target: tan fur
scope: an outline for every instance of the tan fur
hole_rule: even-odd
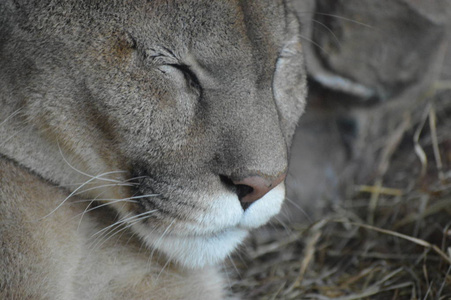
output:
[[[279,184],[250,206],[241,208],[237,182],[254,175],[272,182],[287,170],[288,151],[297,121],[303,111],[306,88],[298,21],[283,0],[241,1],[182,0],[172,1],[0,0],[0,299],[225,299],[227,285],[217,267],[244,239],[248,231],[265,223],[278,212],[284,197],[284,184]]]
[[[151,260],[149,251],[143,248],[129,233],[103,243],[90,237],[111,222],[108,212],[99,210],[87,215],[79,228],[79,218],[86,206],[82,204],[73,204],[62,207],[50,216],[41,219],[60,202],[67,194],[23,170],[12,162],[2,159],[0,163],[0,181],[2,185],[0,192],[0,201],[1,205],[0,218],[3,222],[0,228],[0,235],[7,245],[2,244],[2,258],[0,262],[0,270],[10,272],[2,274],[2,285],[0,291],[0,299],[222,299],[222,280],[213,268],[208,267],[203,270],[189,271],[182,271],[156,255]]]

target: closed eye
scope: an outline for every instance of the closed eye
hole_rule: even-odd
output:
[[[183,64],[169,64],[169,66],[173,67],[179,70],[184,75],[185,79],[190,86],[192,88],[200,92],[201,92],[202,88],[200,83],[197,77],[194,73],[187,65]]]
[[[157,47],[146,50],[144,54],[145,56],[145,60],[150,64],[155,67],[160,71],[165,74],[172,75],[175,80],[181,83],[182,79],[187,86],[187,87],[191,89],[200,95],[202,94],[202,87],[198,78],[188,65],[181,62],[171,50],[165,47]]]

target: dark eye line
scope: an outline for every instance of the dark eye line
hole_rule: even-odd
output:
[[[202,89],[201,85],[197,77],[191,69],[187,65],[183,64],[168,64],[171,66],[179,70],[183,73],[185,77],[188,82],[193,85],[193,87],[201,91]]]

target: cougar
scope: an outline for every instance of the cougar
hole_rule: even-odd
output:
[[[0,299],[224,299],[230,296],[220,266],[245,238],[249,231],[266,223],[279,211],[284,198],[288,151],[297,121],[303,111],[306,87],[298,20],[283,0],[238,1],[234,0],[116,0],[1,0],[0,9]]]

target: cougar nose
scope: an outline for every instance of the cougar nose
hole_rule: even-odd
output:
[[[274,180],[270,180],[259,176],[250,176],[240,180],[231,180],[236,187],[236,192],[244,210],[254,202],[261,198],[285,179],[286,173],[284,172]]]

